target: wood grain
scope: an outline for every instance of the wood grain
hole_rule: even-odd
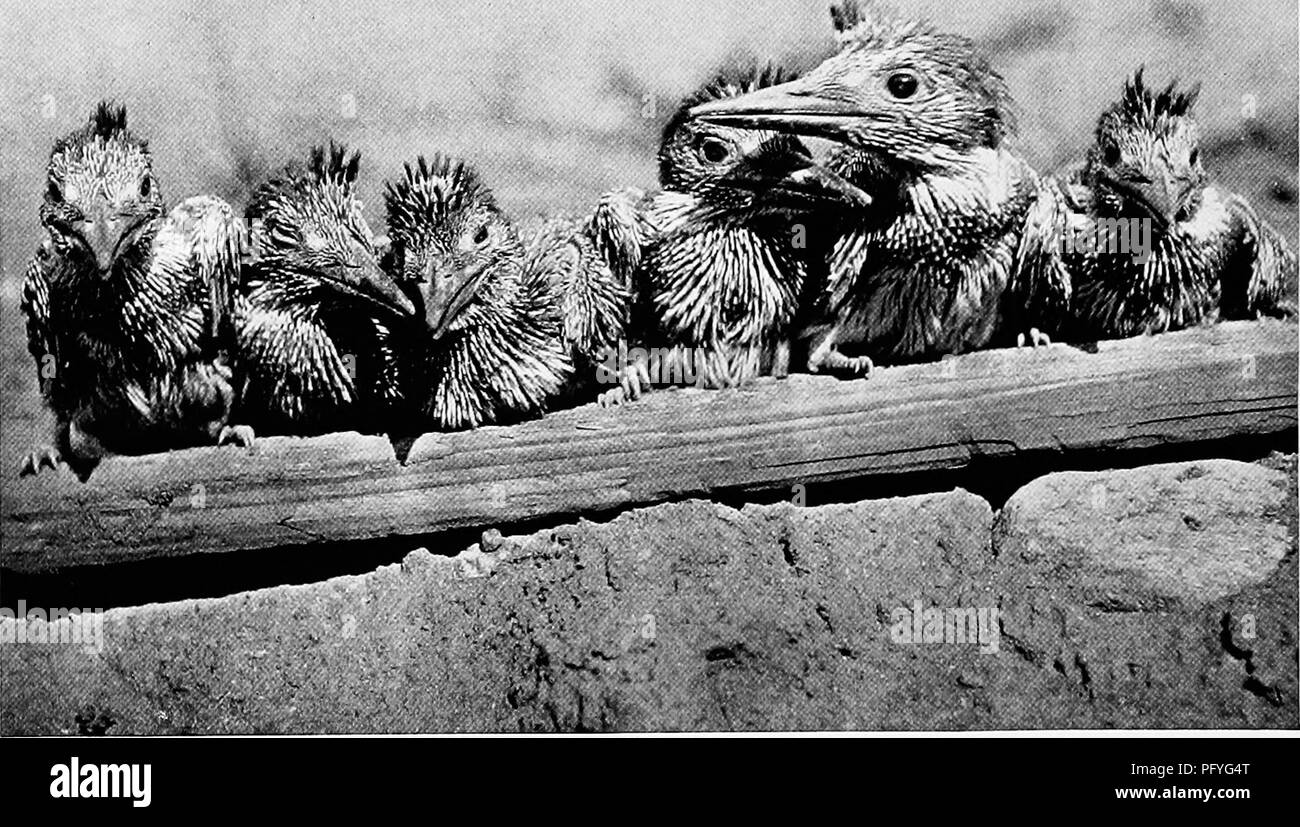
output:
[[[0,499],[0,567],[30,572],[160,557],[296,546],[318,543],[421,534],[639,505],[721,489],[754,491],[814,482],[962,468],[978,457],[986,459],[1040,451],[1126,450],[1250,435],[1269,436],[1295,432],[1297,424],[1297,329],[1294,324],[1266,321],[1223,325],[1148,338],[1102,343],[1094,354],[1059,346],[1041,350],[986,351],[928,364],[881,370],[868,381],[799,376],[732,391],[664,390],[615,411],[586,406],[513,427],[422,436],[402,466],[385,438],[343,433],[314,439],[263,438],[252,451],[230,447],[110,459],[83,485],[66,472],[5,481]]]

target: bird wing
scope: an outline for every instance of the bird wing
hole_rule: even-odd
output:
[[[264,302],[258,294],[249,297],[237,296],[234,307],[238,384],[236,388],[240,403],[240,416],[257,422],[266,417],[277,427],[297,427],[333,416],[338,410],[355,402],[356,396],[349,366],[324,327],[315,321],[291,310]]]
[[[208,292],[211,310],[210,333],[218,342],[229,338],[233,298],[240,283],[242,265],[250,249],[244,224],[225,201],[211,196],[196,196],[186,200],[176,207],[169,216],[170,228],[188,239],[191,263]]]
[[[1037,194],[1026,215],[1020,242],[1017,248],[1008,289],[1009,303],[1009,317],[1020,323],[1020,333],[1031,327],[1055,333],[1066,319],[1069,309],[1073,283],[1064,256],[1064,233],[1072,230],[1077,218],[1073,213],[1081,195],[1054,178],[1045,178],[1039,182]]]
[[[531,278],[544,280],[550,284],[563,316],[565,338],[577,355],[596,360],[604,348],[616,345],[625,334],[631,308],[631,293],[626,283],[616,275],[593,241],[580,228],[575,229],[569,221],[557,220],[545,224],[532,240],[528,250],[528,272]]]
[[[1238,195],[1228,195],[1225,203],[1232,220],[1233,244],[1223,275],[1223,313],[1226,318],[1252,318],[1258,315],[1295,315],[1295,305],[1286,301],[1287,290],[1296,283],[1297,259],[1281,235],[1260,218],[1250,203]]]
[[[52,261],[52,251],[48,240],[43,243],[27,267],[22,287],[21,308],[26,320],[26,327],[29,351],[37,363],[39,385],[42,395],[48,398],[53,374],[47,368],[48,358],[53,357],[57,368],[57,345],[50,323],[49,269]]]
[[[658,232],[646,209],[646,195],[641,191],[631,187],[608,192],[601,197],[586,227],[586,234],[609,267],[613,275],[625,285],[630,285],[646,249],[654,240]]]

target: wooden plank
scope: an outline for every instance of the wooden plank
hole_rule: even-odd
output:
[[[758,490],[839,479],[961,468],[977,457],[995,457],[1030,451],[1122,450],[1247,435],[1274,436],[1295,431],[1297,422],[1297,328],[1293,323],[1232,323],[1149,338],[1103,343],[1095,355],[1060,346],[1039,350],[981,352],[930,364],[881,370],[872,379],[848,382],[803,375],[732,391],[671,390],[657,392],[617,411],[586,406],[513,427],[421,436],[402,466],[385,439],[348,434],[315,439],[264,439],[250,452],[229,447],[108,460],[86,485],[65,474],[5,482],[0,512],[0,566],[23,572],[169,556],[302,545],[408,535],[626,507],[720,489]]]

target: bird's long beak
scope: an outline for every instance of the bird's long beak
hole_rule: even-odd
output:
[[[872,116],[855,105],[819,94],[802,79],[760,89],[732,98],[708,102],[694,107],[689,112],[690,117],[718,125],[775,131],[790,134],[823,137],[845,142],[851,129]]]
[[[362,265],[353,267],[343,266],[334,267],[323,273],[324,278],[330,285],[344,293],[351,294],[367,300],[388,312],[403,316],[415,316],[417,312],[411,300],[389,276],[379,267],[378,263],[367,257]]]
[[[476,296],[485,280],[487,270],[487,266],[480,266],[475,269],[460,272],[450,280],[436,272],[431,274],[429,282],[433,286],[426,295],[426,320],[434,340],[440,339],[448,333],[454,323],[469,304]],[[456,285],[449,292],[442,285]]]
[[[119,253],[121,243],[128,229],[120,218],[103,214],[92,216],[82,237],[94,256],[97,269],[101,278],[108,278]]]

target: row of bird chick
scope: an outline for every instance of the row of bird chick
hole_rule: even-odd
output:
[[[596,396],[613,403],[639,396],[650,379],[642,362],[609,365],[609,354],[627,343],[689,354],[705,387],[727,387],[795,369],[859,377],[879,362],[915,361],[1029,338],[1086,341],[1290,311],[1283,297],[1297,265],[1287,245],[1243,200],[1209,185],[1192,111],[1195,93],[1149,89],[1139,71],[1101,116],[1092,147],[1073,170],[1043,177],[1015,153],[1013,99],[1001,78],[968,39],[847,0],[831,9],[842,49],[802,78],[771,69],[728,73],[687,99],[665,130],[659,152],[661,192],[611,192],[586,216],[548,221],[535,233],[522,234],[469,163],[441,156],[411,162],[386,191],[388,247],[379,249],[355,194],[360,159],[331,144],[259,188],[241,220],[219,199],[199,196],[165,212],[145,143],[128,131],[122,110],[103,105],[86,126],[54,146],[41,218],[49,236],[28,269],[23,302],[44,397],[58,420],[55,443],[25,458],[28,473],[65,461],[84,476],[105,453],[137,453],[215,442],[248,443],[257,434],[308,434],[347,429],[405,434],[507,422]],[[1148,233],[1142,255],[1074,241],[1125,222]],[[813,137],[831,147],[814,157]]]
[[[24,457],[22,474],[66,464],[83,478],[108,454],[138,454],[206,444],[252,444],[256,434],[309,435],[345,430],[398,433],[462,428],[528,416],[582,387],[576,365],[604,330],[621,337],[631,296],[602,263],[579,226],[554,227],[529,246],[470,166],[442,155],[416,161],[386,190],[390,247],[380,248],[357,196],[360,155],[330,142],[256,188],[241,218],[221,199],[198,195],[166,211],[147,142],[128,130],[125,109],[103,102],[85,126],[57,142],[51,155],[41,218],[48,235],[27,269],[22,304],[43,398],[56,417],[54,440]],[[587,313],[587,328],[571,316]]]
[[[379,245],[356,194],[361,157],[335,144],[318,147],[257,188],[240,219],[229,205],[211,196],[192,197],[167,213],[147,142],[128,129],[124,108],[102,103],[84,126],[55,143],[40,217],[48,235],[27,270],[22,303],[43,397],[56,417],[54,440],[24,457],[23,474],[67,464],[84,478],[106,454],[135,454],[214,443],[251,444],[255,435],[307,435],[349,430],[407,435],[513,421],[600,396],[606,404],[640,394],[649,378],[644,362],[610,366],[610,355],[630,342],[700,350],[709,387],[733,386],[784,367],[771,363],[773,337],[789,335],[812,266],[805,247],[791,236],[791,218],[871,202],[861,191],[819,166],[795,137],[704,124],[686,117],[690,107],[782,81],[779,71],[755,70],[720,78],[687,99],[664,133],[660,156],[663,191],[650,197],[631,189],[610,193],[586,216],[549,219],[526,233],[502,211],[491,189],[469,163],[442,155],[418,158],[385,188],[386,236]]]

